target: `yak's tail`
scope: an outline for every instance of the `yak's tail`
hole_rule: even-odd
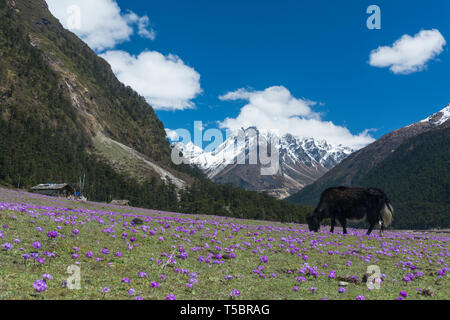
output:
[[[388,199],[383,206],[383,207],[380,213],[381,214],[381,218],[385,227],[387,227],[391,224],[393,220],[393,216],[394,210]]]

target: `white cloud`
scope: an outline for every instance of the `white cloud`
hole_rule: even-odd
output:
[[[222,101],[229,100],[244,100],[249,102],[240,110],[240,114],[235,118],[227,118],[218,124],[222,128],[234,131],[243,128],[254,126],[261,130],[274,130],[281,134],[291,133],[296,136],[305,137],[312,137],[316,139],[325,140],[333,145],[337,145],[341,144],[355,149],[359,149],[376,140],[370,136],[369,129],[354,136],[346,127],[338,126],[329,121],[323,121],[320,114],[313,111],[311,107],[315,104],[309,100],[296,98],[291,94],[289,90],[282,86],[274,86],[261,91],[250,91],[246,89],[241,89],[231,92],[219,97]]]
[[[145,51],[137,56],[133,56],[126,52],[122,51],[108,51],[100,56],[107,60],[111,66],[113,71],[121,82],[131,87],[144,97],[155,109],[166,110],[181,110],[194,108],[194,104],[190,101],[203,91],[200,86],[200,75],[192,68],[188,66],[177,56],[171,54],[166,56],[154,51]]]
[[[382,46],[371,52],[369,62],[371,66],[380,67],[389,67],[392,72],[396,74],[408,74],[420,71],[427,67],[427,62],[442,53],[443,48],[446,44],[446,41],[440,32],[436,29],[430,30],[423,30],[412,37],[408,35],[404,35],[391,46]]]
[[[166,135],[171,141],[175,141],[179,139],[179,136],[176,130],[171,130],[173,129],[166,128],[165,131],[166,131]]]
[[[225,101],[229,100],[230,101],[241,100],[245,100],[249,99],[252,93],[251,94],[250,89],[246,89],[242,88],[232,92],[228,92],[227,94],[220,96],[219,97],[220,100]]]
[[[63,26],[73,32],[89,45],[93,49],[100,52],[109,49],[113,48],[118,44],[130,40],[130,36],[134,33],[134,27],[136,24],[140,36],[153,40],[155,37],[155,31],[149,27],[149,19],[146,15],[141,17],[130,11],[126,14],[122,14],[120,8],[115,0],[46,0],[50,10],[53,15],[58,18]]]
[[[155,51],[145,51],[136,57],[122,51],[106,51],[113,48],[118,44],[130,40],[130,36],[136,31],[138,35],[144,38],[154,40],[157,33],[151,28],[148,16],[140,16],[129,10],[123,13],[115,0],[46,0],[50,10],[60,21],[66,29],[71,30],[109,62],[114,72],[120,81],[129,86],[145,97],[150,104],[156,109],[171,110],[181,110],[195,107],[191,100],[201,93],[200,76],[194,69],[186,66],[178,56],[172,55],[165,56]]]
[[[156,32],[152,29],[149,27],[150,23],[148,16],[144,16],[140,17],[133,12],[130,11],[126,16],[127,20],[132,23],[137,24],[138,28],[138,33],[141,37],[146,38],[151,40],[155,40],[156,36]]]

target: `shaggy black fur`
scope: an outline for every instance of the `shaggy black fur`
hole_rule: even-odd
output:
[[[383,231],[385,226],[389,225],[392,219],[393,209],[389,200],[383,191],[373,188],[360,188],[337,187],[327,189],[322,193],[320,201],[315,211],[307,216],[307,220],[310,231],[318,232],[321,221],[327,218],[331,218],[331,232],[334,232],[337,219],[342,226],[344,234],[347,234],[346,223],[347,219],[356,221],[367,220],[370,225],[367,233],[369,236],[376,224],[380,221],[381,227],[380,233]]]

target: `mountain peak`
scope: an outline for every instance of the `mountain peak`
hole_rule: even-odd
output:
[[[433,114],[427,118],[421,121],[421,123],[428,122],[429,122],[437,126],[439,126],[443,124],[449,120],[450,118],[450,102],[448,105],[438,112]]]
[[[333,145],[326,141],[308,137],[301,137],[290,134],[281,135],[270,130],[262,130],[253,126],[233,133],[221,145],[209,152],[191,143],[186,144],[180,143],[173,144],[182,152],[184,158],[191,164],[197,165],[209,178],[218,183],[233,183],[251,190],[266,191],[279,198],[283,198],[311,183],[324,174],[351,154],[354,150],[340,145]],[[260,173],[261,163],[254,164],[250,163],[250,154],[257,151],[265,143],[273,144],[279,155],[280,170],[277,175],[261,177]]]

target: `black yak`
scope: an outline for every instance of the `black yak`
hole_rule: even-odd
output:
[[[342,226],[344,235],[347,233],[346,224],[347,219],[353,221],[360,221],[367,220],[370,226],[366,235],[370,235],[376,224],[380,222],[380,235],[382,235],[383,230],[391,224],[393,217],[393,208],[389,200],[383,191],[373,188],[362,188],[337,187],[327,189],[322,193],[319,204],[313,213],[309,214],[306,218],[310,231],[318,232],[320,226],[320,222],[325,219],[330,218],[331,222],[331,228],[330,232],[334,232],[337,219]]]

